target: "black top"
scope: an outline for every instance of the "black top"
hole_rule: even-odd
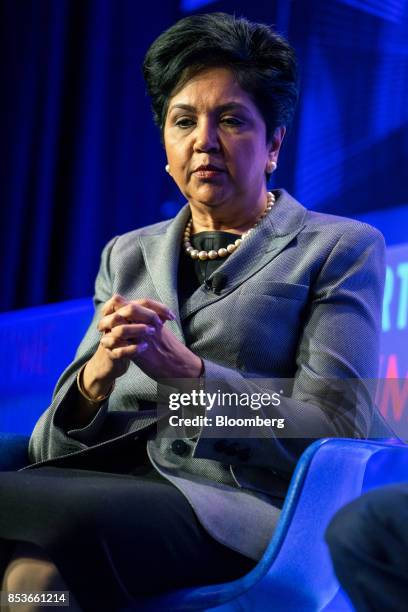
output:
[[[212,260],[208,259],[203,261],[198,259],[194,260],[187,254],[182,245],[180,256],[178,274],[178,296],[180,310],[184,303],[195,291],[227,258],[219,258]],[[229,244],[233,243],[242,236],[233,233],[220,231],[204,231],[191,236],[190,241],[193,247],[199,251],[203,250],[207,251],[225,248]]]

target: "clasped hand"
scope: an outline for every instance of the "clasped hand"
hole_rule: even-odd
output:
[[[166,327],[165,323],[175,319],[174,315],[167,306],[155,300],[147,299],[129,301],[119,295],[114,295],[102,308],[102,317],[97,327],[103,334],[95,358],[99,352],[109,371],[109,378],[115,378],[126,372],[131,360],[150,377],[156,380],[168,378],[195,378],[199,376],[202,368],[202,360],[191,351]]]

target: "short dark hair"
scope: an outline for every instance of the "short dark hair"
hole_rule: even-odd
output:
[[[143,74],[151,100],[154,120],[163,134],[164,125],[170,97],[180,90],[192,76],[209,67],[227,67],[233,71],[241,88],[250,94],[265,122],[267,142],[270,142],[274,131],[279,126],[289,126],[293,117],[298,97],[297,61],[294,50],[284,37],[265,24],[256,23],[224,13],[219,12],[185,17],[161,34],[153,43],[148,50],[143,63]]]

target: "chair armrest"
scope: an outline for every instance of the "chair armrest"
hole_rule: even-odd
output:
[[[29,436],[25,436],[16,434],[0,433],[0,471],[15,471],[23,467],[29,463],[28,448]]]

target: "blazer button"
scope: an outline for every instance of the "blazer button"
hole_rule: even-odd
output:
[[[233,444],[229,444],[225,450],[225,454],[229,456],[237,455],[240,447],[238,443],[231,443]]]
[[[172,450],[176,455],[181,456],[186,456],[189,452],[189,446],[185,441],[181,439],[177,439],[172,442],[171,446]]]

